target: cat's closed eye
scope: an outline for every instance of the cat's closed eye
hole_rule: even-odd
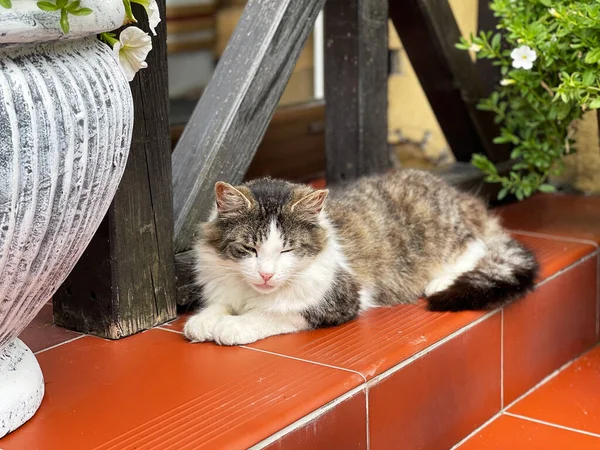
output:
[[[280,252],[281,254],[286,253],[292,252],[294,249],[292,248],[288,248],[290,249],[285,249]]]
[[[257,256],[257,252],[256,248],[253,247],[248,245],[242,245],[241,248],[242,248],[244,252],[252,254],[255,256]]]

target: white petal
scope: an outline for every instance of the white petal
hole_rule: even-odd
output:
[[[533,62],[537,59],[537,55],[535,51],[533,50],[529,50],[527,54],[528,61],[529,60]]]
[[[514,58],[512,62],[512,67],[518,69],[522,67],[523,65],[523,60],[519,58]]]
[[[161,19],[159,9],[157,4],[155,0],[152,0],[147,10],[148,17],[150,29],[152,33],[156,36],[156,32],[155,30],[156,26],[160,23]]]
[[[114,45],[113,49],[118,55],[120,64],[128,80],[131,81],[140,69],[147,67],[145,60],[152,47],[151,39],[149,35],[140,29],[134,26],[130,26],[123,30],[119,36],[119,42]]]
[[[519,58],[520,54],[520,48],[517,48],[513,49],[510,55],[512,59],[515,59]]]
[[[529,60],[524,60],[522,64],[522,68],[526,70],[528,70],[532,69],[533,65],[533,62]]]

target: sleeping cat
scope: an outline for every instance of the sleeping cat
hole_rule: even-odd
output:
[[[508,235],[479,199],[458,191],[430,173],[414,170],[403,170],[383,175],[365,178],[330,192],[270,178],[261,179],[236,187],[222,182],[216,183],[216,207],[211,218],[201,226],[201,236],[195,247],[197,280],[202,292],[204,308],[187,321],[183,334],[193,342],[214,341],[223,345],[247,344],[269,336],[342,324],[356,318],[361,312],[376,307],[412,303],[422,296],[426,296],[429,309],[436,311],[453,311],[496,308],[521,297],[533,289],[538,267],[533,255]]]

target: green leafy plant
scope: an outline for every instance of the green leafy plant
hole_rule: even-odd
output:
[[[54,2],[50,1],[38,1],[37,5],[40,10],[52,12],[55,11],[60,11],[60,25],[63,33],[67,34],[70,29],[69,21],[68,18],[69,14],[79,16],[90,15],[92,12],[91,8],[80,7],[80,0],[68,2],[68,0],[55,0]]]
[[[511,193],[521,200],[538,191],[549,192],[555,188],[547,183],[549,175],[558,175],[564,170],[563,157],[573,151],[575,125],[586,110],[600,108],[600,2],[595,0],[491,0],[490,7],[498,19],[497,32],[486,31],[462,40],[455,46],[473,52],[477,58],[492,60],[492,64],[500,67],[503,79],[491,95],[480,101],[478,108],[495,114],[495,121],[501,125],[500,136],[495,138],[494,143],[509,143],[512,147],[511,159],[515,162],[508,176],[499,174],[495,166],[485,155],[474,155],[472,163],[486,174],[486,181],[503,185],[498,196],[502,198]]]

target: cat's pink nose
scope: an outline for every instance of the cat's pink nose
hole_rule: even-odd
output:
[[[273,276],[275,274],[271,273],[267,273],[259,272],[260,275],[265,282],[265,283],[269,281]]]

